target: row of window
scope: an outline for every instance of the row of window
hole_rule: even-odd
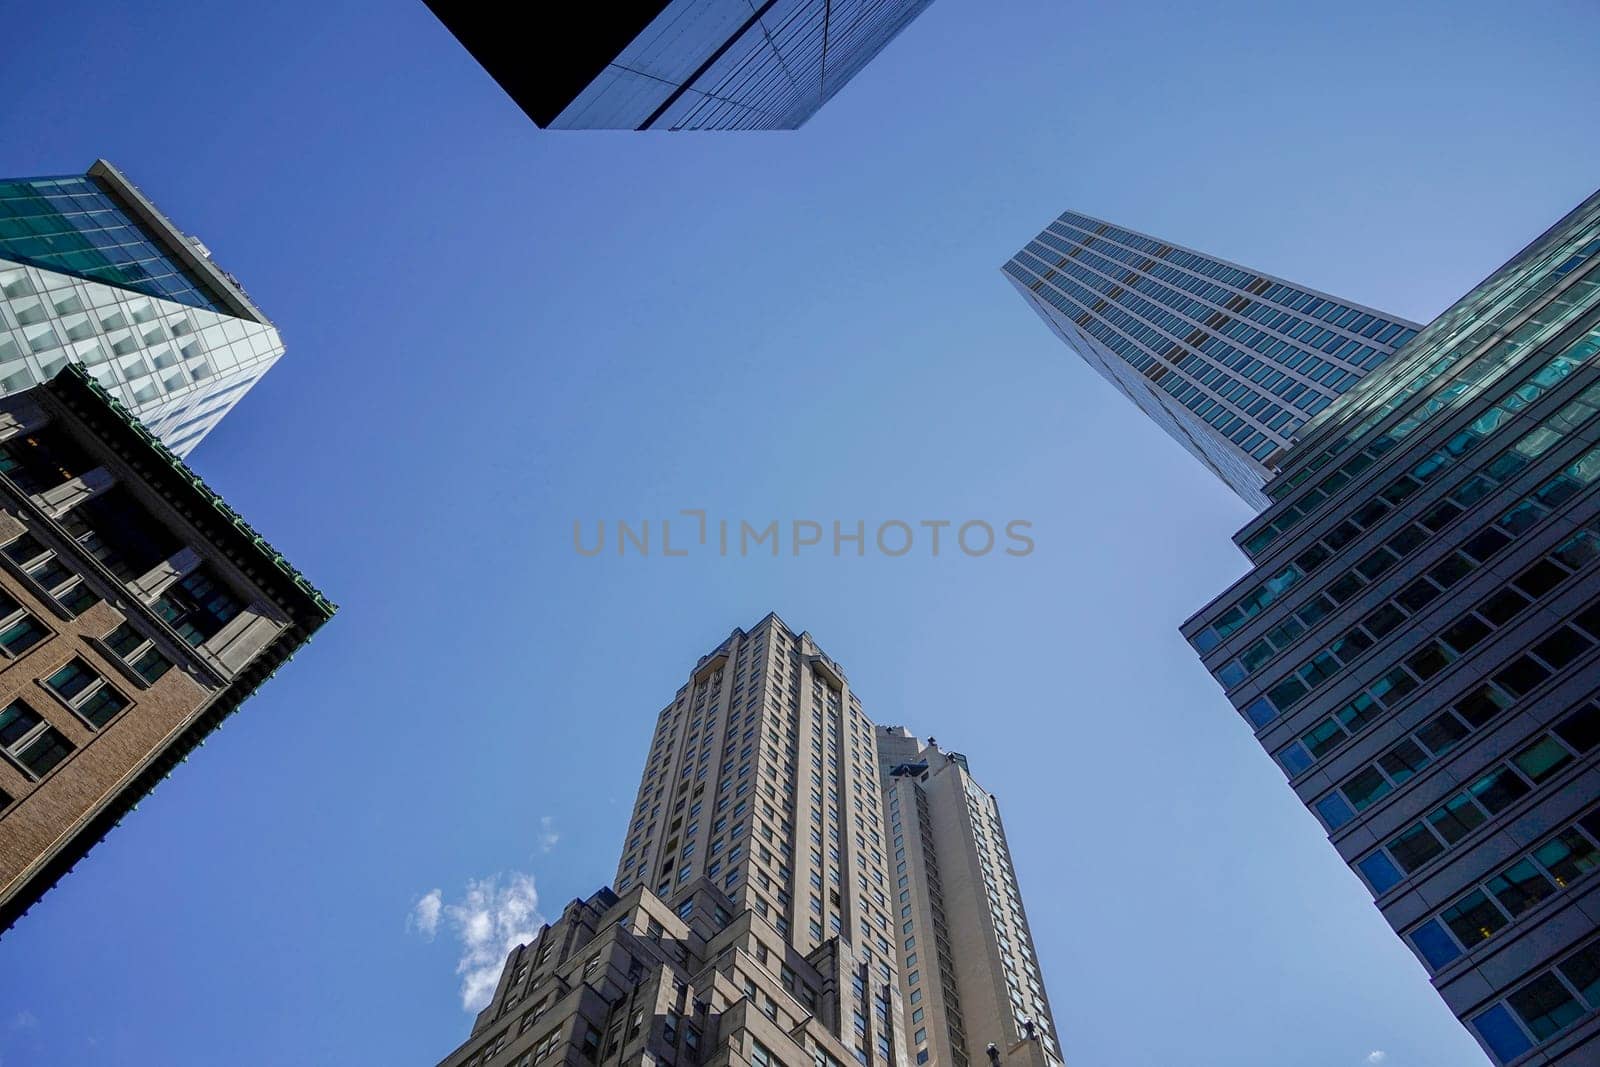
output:
[[[1406,936],[1433,973],[1492,938],[1539,903],[1564,890],[1600,864],[1600,810],[1565,827],[1469,889],[1408,932]]]
[[[1236,658],[1218,666],[1214,673],[1226,688],[1234,688],[1332,611],[1388,572],[1493,490],[1494,486],[1508,481],[1600,410],[1600,386],[1595,386],[1540,424],[1432,507],[1419,519],[1395,532],[1278,626],[1269,631]],[[1582,456],[1537,489],[1518,500],[1498,520],[1500,533],[1476,533],[1463,546],[1469,555],[1481,562],[1544,515],[1600,477],[1600,447]],[[1380,519],[1386,508],[1367,506],[1336,526],[1300,555],[1275,583],[1252,598],[1251,617],[1328,558]],[[1446,445],[1445,455],[1473,433],[1470,427]],[[1436,475],[1440,466],[1424,472],[1425,479]]]
[[[1413,652],[1385,677],[1390,684],[1384,692],[1407,691],[1438,673],[1559,584],[1600,558],[1600,534],[1583,528],[1531,564],[1525,565],[1512,580],[1442,627],[1439,636]],[[1375,644],[1482,565],[1463,551],[1455,551],[1372,610],[1356,625],[1243,710],[1258,730],[1285,714],[1331,680]],[[1545,515],[1545,505],[1537,496],[1559,481],[1553,479],[1500,518],[1500,525],[1521,532]],[[1467,543],[1471,549],[1491,556],[1510,541],[1510,536],[1491,525]],[[1600,449],[1596,449],[1587,474],[1600,480]],[[1559,648],[1550,649],[1562,666],[1572,657]]]
[[[1439,413],[1453,410],[1474,388],[1502,371],[1509,371],[1520,358],[1535,351],[1569,324],[1578,305],[1593,299],[1600,290],[1600,265],[1588,277],[1541,311],[1493,349],[1465,364],[1444,387],[1404,420],[1369,441],[1364,448],[1306,492],[1265,527],[1250,536],[1242,546],[1252,558],[1298,524],[1349,481]],[[1506,410],[1506,414],[1525,406],[1600,350],[1600,329],[1592,329],[1549,363],[1523,378],[1500,404],[1503,410],[1508,402],[1520,396],[1522,402]]]
[[[19,697],[0,711],[0,751],[33,780],[41,779],[76,750],[71,741]],[[70,708],[92,729],[101,729],[132,703],[90,668],[81,658],[75,657],[44,679],[44,686]]]
[[[1592,751],[1600,741],[1600,718],[1593,705],[1586,705],[1556,725],[1554,732],[1540,735],[1510,758],[1485,769],[1466,788],[1444,799],[1424,816],[1400,830],[1382,845],[1353,864],[1379,897],[1459,845],[1478,828],[1526,796],[1567,766],[1575,757]],[[1335,812],[1336,801],[1327,810],[1317,809],[1325,822],[1348,822],[1348,808]]]
[[[1417,374],[1395,374],[1382,387],[1366,390],[1357,408],[1365,409],[1382,402],[1371,414],[1329,445],[1293,475],[1274,484],[1267,495],[1278,501],[1410,399],[1469,355],[1599,250],[1600,239],[1591,239],[1579,247],[1586,235],[1576,230],[1564,243],[1513,269],[1501,280],[1498,289],[1445,313],[1432,326],[1423,347],[1399,360],[1391,360],[1390,367],[1418,364],[1448,346],[1451,351]],[[1474,333],[1462,339],[1457,331],[1464,323],[1480,322]],[[1490,317],[1486,307],[1503,300],[1500,310]],[[1495,354],[1497,359],[1506,355],[1503,349]],[[1595,219],[1585,220],[1591,228]]]
[[[1451,709],[1431,719],[1416,731],[1392,745],[1377,760],[1345,778],[1330,796],[1324,822],[1342,825],[1402,787],[1434,762],[1452,750],[1471,732],[1471,728]],[[1580,753],[1587,751],[1600,733],[1600,713],[1593,704],[1585,704],[1555,727],[1557,733]],[[1489,708],[1491,715],[1511,702],[1495,688],[1487,684],[1473,695],[1479,698],[1490,697],[1476,706]],[[1534,756],[1519,756],[1516,761],[1521,766],[1524,759],[1538,759]],[[1334,795],[1343,798],[1344,804],[1332,799]],[[1478,717],[1479,724],[1488,721]]]
[[[1413,666],[1408,664],[1395,667],[1354,698],[1273,755],[1293,776],[1306,770],[1376,722],[1420,683],[1411,671],[1417,667],[1431,671],[1437,661],[1428,648],[1410,658],[1427,657]],[[1553,668],[1525,653],[1493,676],[1494,687],[1513,698],[1519,698],[1551,676]],[[1530,601],[1507,585],[1469,615],[1475,619],[1484,619],[1486,607],[1501,624],[1529,605]],[[1454,707],[1460,718],[1475,727],[1492,715],[1499,702],[1492,689],[1479,689]],[[1557,627],[1536,645],[1549,644],[1545,655],[1565,663],[1568,648],[1580,649],[1589,640],[1566,625]],[[1590,604],[1571,621],[1600,638],[1600,602]]]
[[[1577,346],[1554,358],[1498,404],[1456,434],[1438,450],[1384,487],[1272,578],[1254,587],[1191,641],[1203,655],[1285,593],[1361,532],[1374,526],[1425,484],[1449,469],[1502,428],[1513,424],[1513,416],[1582,364],[1571,358]],[[1457,505],[1463,509],[1483,496],[1481,478],[1499,483],[1513,476],[1600,410],[1600,387],[1591,387],[1526,433],[1454,492],[1464,500]],[[1381,437],[1351,461],[1358,474],[1394,444]],[[1596,330],[1584,359],[1600,349],[1600,330]]]
[[[1594,941],[1568,955],[1554,966],[1530,979],[1500,1001],[1472,1017],[1471,1022],[1498,1063],[1506,1064],[1565,1032],[1575,1023],[1600,1007],[1600,941]]]
[[[1301,421],[1255,389],[1196,356],[1177,337],[1194,335],[1200,328],[1125,292],[1119,300],[1142,307],[1171,332],[1165,332],[1117,304],[1109,306],[1097,290],[1122,291],[1081,266],[1047,267],[1033,255],[1023,251],[1016,260],[1043,272],[1040,280],[1029,283],[1034,292],[1077,322],[1139,371],[1157,381],[1166,378],[1161,388],[1247,451],[1261,442],[1247,440],[1259,422],[1278,432],[1290,432]],[[1281,374],[1270,391],[1309,415],[1327,404],[1331,398]],[[1243,365],[1256,362],[1248,353],[1219,342],[1227,351],[1226,363],[1244,373]],[[1303,362],[1307,354],[1284,345],[1286,349],[1278,353],[1279,361],[1295,358]],[[1170,374],[1178,366],[1195,382],[1179,397],[1188,380]],[[1085,288],[1065,275],[1085,276],[1096,288]],[[1007,270],[1027,281],[1025,273],[1008,262]],[[1144,349],[1163,352],[1171,362],[1160,361]],[[1062,291],[1040,288],[1046,280]],[[1224,352],[1213,347],[1214,358],[1223,358]],[[1180,350],[1189,356],[1180,362],[1175,357]]]

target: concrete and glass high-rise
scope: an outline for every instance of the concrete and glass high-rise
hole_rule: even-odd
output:
[[[0,180],[0,396],[24,390],[51,378],[67,363],[79,364],[179,456],[185,456],[284,353],[278,333],[231,276],[214,265],[204,244],[180,231],[115,167],[101,159],[84,175]]]
[[[770,614],[749,630],[736,630],[697,663],[675,698],[658,714],[614,885],[567,907],[561,918],[510,954],[495,993],[464,1044],[442,1062],[447,1067],[528,1067],[546,1062],[685,1065],[745,1062],[761,1067],[893,1067],[929,1063],[929,1046],[908,1040],[924,986],[901,984],[902,963],[920,950],[904,911],[908,875],[896,866],[886,830],[877,733],[843,671],[812,639]],[[1009,1007],[1003,1019],[981,1031],[1013,1026]]]
[[[1257,511],[1269,504],[1262,488],[1299,428],[1416,334],[1417,324],[1280,278],[1074,212],[1064,213],[1002,266],[1003,273],[1062,341]]]
[[[906,1025],[917,1065],[967,1067],[972,1062],[987,1063],[986,1050],[991,1044],[1004,1067],[1048,1067],[1062,1063],[1062,1053],[999,812],[998,800],[974,780],[964,754],[942,750],[932,737],[923,743],[903,727],[878,727],[877,738],[886,816],[896,865],[896,900],[907,947],[902,959],[901,982],[909,1016]]]
[[[1355,388],[1303,427],[1266,490],[1271,505],[1236,536],[1253,569],[1181,628],[1240,713],[1430,977],[1437,991],[1497,1064],[1589,1065],[1600,1061],[1600,193],[1596,193],[1439,316]]]
[[[667,130],[793,130],[807,121],[929,4],[928,0],[650,0],[600,5],[566,5],[558,29],[528,23],[518,9],[460,0],[428,0],[432,11],[538,126],[556,129]]]
[[[334,612],[334,606],[76,363],[65,363],[50,381],[0,399],[0,931],[19,917],[302,646]]]

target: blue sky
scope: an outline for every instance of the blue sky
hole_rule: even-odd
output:
[[[412,0],[228,5],[66,2],[11,10],[0,116],[0,174],[64,174],[109,157],[238,276],[281,328],[289,354],[192,456],[195,467],[344,607],[336,621],[0,943],[0,1065],[432,1064],[465,1037],[458,910],[477,900],[511,933],[610,880],[652,720],[701,652],[774,609],[845,664],[869,714],[959,747],[1000,799],[1068,1059],[1073,1066],[1456,1067],[1481,1056],[1176,633],[1175,625],[1245,570],[1229,539],[1247,510],[1055,341],[1000,276],[999,263],[1068,206],[1425,321],[1585,196],[1599,174],[1595,9],[1589,3],[1105,4],[939,0],[797,135],[541,134]],[[572,523],[667,518],[688,507],[746,521],[1029,520],[1038,546],[1030,556],[579,557]],[[435,937],[417,928],[415,904],[438,889]]]

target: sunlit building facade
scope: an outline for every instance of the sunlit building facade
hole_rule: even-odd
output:
[[[903,727],[878,727],[879,760],[896,876],[894,889],[903,940],[901,978],[913,1063],[930,1067],[965,1067],[997,1063],[1003,1067],[1051,1067],[1062,1063],[1062,1053],[996,798],[975,780],[964,754],[941,749],[935,739],[920,740]]]
[[[1437,318],[1354,389],[1303,426],[1265,491],[1271,505],[1236,536],[1253,569],[1182,627],[1183,633],[1454,1012],[1496,1064],[1591,1065],[1600,1062],[1600,198],[1596,193]]]
[[[1257,511],[1269,503],[1262,490],[1277,459],[1303,425],[1416,334],[1416,323],[1076,212],[1064,213],[1002,266],[1005,275],[1052,331],[1073,351]]]
[[[79,364],[179,456],[187,455],[285,351],[277,332],[234,279],[214,265],[204,244],[180,231],[114,166],[101,160],[85,174],[0,181],[0,396],[19,392],[51,378],[68,363]]]
[[[334,613],[335,607],[217,495],[158,442],[78,364],[66,363],[50,381],[0,398],[0,933],[9,928],[300,648]]]
[[[1005,1067],[1049,1067],[1060,1056],[994,802],[947,756],[881,730],[868,719],[843,669],[811,637],[770,614],[748,630],[737,629],[695,664],[684,684],[658,714],[612,888],[573,902],[532,941],[511,951],[494,996],[463,1043],[440,1067],[530,1067],[547,1061],[628,1066],[746,1063],[759,1067],[963,1067],[968,1040],[953,1046],[949,1028],[960,1023],[953,1000],[924,1001],[941,984],[938,960],[971,953],[958,972],[972,998],[965,1010],[976,1062],[986,1064],[984,1042],[996,1042]],[[921,851],[911,860],[886,829],[901,805],[924,791],[939,814],[921,827],[946,842],[951,908],[983,898],[986,918],[953,916],[948,931],[935,929],[921,880],[929,869]],[[919,783],[890,773],[903,751],[940,769]]]

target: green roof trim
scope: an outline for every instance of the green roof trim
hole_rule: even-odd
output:
[[[216,492],[212,489],[114,396],[102,386],[83,365],[71,361],[45,386],[64,401],[73,390],[83,390],[90,394],[124,425],[148,452],[150,457],[192,488],[206,507],[250,544],[263,561],[290,581],[325,619],[332,617],[339,608],[319,590]]]

